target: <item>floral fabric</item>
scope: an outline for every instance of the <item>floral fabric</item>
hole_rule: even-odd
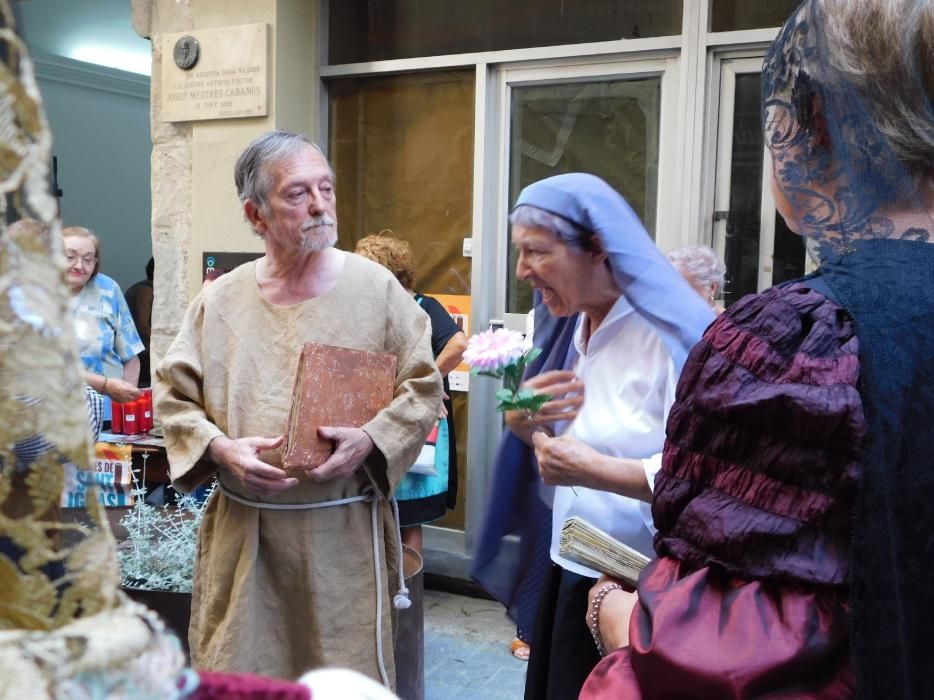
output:
[[[110,377],[120,378],[123,374],[123,365],[144,350],[144,345],[138,333],[126,302],[118,284],[106,275],[98,273],[85,286],[75,299],[75,321],[82,363],[88,371]]]

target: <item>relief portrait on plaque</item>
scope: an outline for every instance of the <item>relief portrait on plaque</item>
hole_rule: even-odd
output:
[[[174,46],[173,55],[174,60],[177,66],[184,70],[189,70],[194,67],[198,60],[200,52],[200,47],[197,39],[190,35],[186,35],[179,38]]]

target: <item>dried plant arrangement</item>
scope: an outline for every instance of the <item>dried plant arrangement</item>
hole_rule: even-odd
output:
[[[175,504],[160,506],[146,502],[144,488],[134,490],[135,504],[120,521],[129,534],[120,545],[118,552],[123,586],[137,588],[185,593],[191,592],[198,533],[206,505],[215,487],[212,483],[203,499],[196,498],[190,494],[179,494]]]

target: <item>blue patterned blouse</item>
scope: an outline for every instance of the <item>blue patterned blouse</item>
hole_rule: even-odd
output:
[[[75,299],[76,330],[82,362],[88,371],[109,377],[122,378],[124,364],[140,353],[144,348],[119,285],[112,279],[98,272],[85,286]]]

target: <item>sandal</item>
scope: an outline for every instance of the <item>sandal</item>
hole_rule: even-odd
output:
[[[530,646],[519,638],[515,638],[510,645],[510,649],[513,656],[518,659],[524,661],[528,661],[530,654]]]

